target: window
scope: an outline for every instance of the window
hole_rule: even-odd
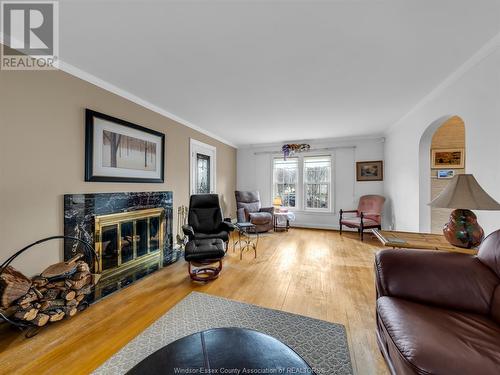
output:
[[[203,194],[210,193],[211,189],[210,188],[210,156],[198,153],[196,155],[197,168],[196,175],[196,194]]]
[[[315,156],[296,155],[285,160],[282,158],[273,158],[273,179],[272,184],[273,198],[280,197],[282,201],[282,206],[302,210],[321,211],[330,212],[332,208],[332,159],[331,155]]]
[[[297,198],[298,177],[299,173],[298,169],[299,165],[297,158],[287,158],[287,160],[281,159],[274,159],[273,166],[273,197],[281,197],[283,206],[288,207],[297,207],[297,203],[296,196]]]
[[[190,190],[191,194],[197,194],[214,193],[216,190],[216,147],[201,142],[191,138],[190,141]]]
[[[328,156],[318,156],[314,157],[304,157],[303,161],[304,169],[303,179],[304,191],[304,205],[305,209],[317,209],[328,210],[330,206],[331,166],[331,158]]]

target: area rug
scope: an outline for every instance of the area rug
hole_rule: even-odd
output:
[[[228,327],[237,327],[253,329],[274,337],[286,344],[302,356],[319,375],[337,375],[352,374],[352,369],[345,328],[342,324],[336,324],[303,316],[234,301],[197,292],[192,292],[164,315],[130,342],[94,372],[96,374],[123,374],[146,357],[169,343],[185,336],[211,328]]]

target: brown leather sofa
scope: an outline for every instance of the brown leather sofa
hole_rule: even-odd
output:
[[[260,195],[258,191],[254,192],[250,191],[235,191],[235,195],[237,206],[237,222],[250,222],[255,225],[258,232],[265,232],[273,229],[274,227],[273,217],[274,213],[274,207],[267,207],[265,208],[261,207]]]
[[[491,375],[500,375],[500,230],[484,239],[477,256],[439,251],[417,250],[383,250],[377,253],[375,265],[377,294],[376,313],[378,343],[392,374]]]

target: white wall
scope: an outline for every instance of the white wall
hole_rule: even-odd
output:
[[[340,147],[334,150],[321,152],[323,154],[332,154],[333,178],[333,188],[334,206],[331,213],[316,213],[300,211],[296,211],[296,221],[292,225],[297,226],[332,229],[338,229],[338,209],[352,209],[356,207],[359,197],[366,194],[384,194],[384,182],[356,182],[355,167],[355,161],[384,160],[384,147],[383,138],[344,139],[319,141],[305,141],[311,145],[311,154],[318,148]],[[274,156],[280,155],[281,144],[268,145],[242,148],[237,149],[237,190],[258,190],[261,196],[262,204],[268,207],[272,205],[272,160]]]
[[[479,183],[493,198],[500,201],[500,38],[499,35],[484,47],[419,105],[388,132],[385,147],[386,174],[385,193],[389,200],[389,222],[396,230],[419,231],[429,231],[429,221],[426,215],[430,215],[427,205],[430,195],[429,179],[420,175],[419,170],[428,169],[429,157],[426,144],[429,134],[451,115],[458,115],[464,120],[466,129],[466,170],[475,176]],[[500,212],[477,211],[478,218],[486,233],[500,228]],[[419,146],[424,151],[420,155]]]

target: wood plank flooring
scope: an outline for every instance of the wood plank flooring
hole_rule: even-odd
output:
[[[101,301],[72,319],[49,327],[32,339],[26,339],[16,331],[3,325],[0,329],[0,373],[23,373],[88,374],[193,290],[338,323],[346,326],[354,371],[358,374],[389,374],[375,341],[375,294],[373,270],[374,252],[380,248],[377,242],[368,235],[364,243],[358,241],[356,233],[344,233],[341,237],[338,232],[306,229],[292,229],[288,232],[270,233],[262,236],[259,242],[258,256],[255,260],[252,252],[244,253],[243,260],[239,260],[239,254],[231,249],[224,261],[224,268],[219,279],[205,285],[191,282],[188,277],[186,263],[182,260]]]

